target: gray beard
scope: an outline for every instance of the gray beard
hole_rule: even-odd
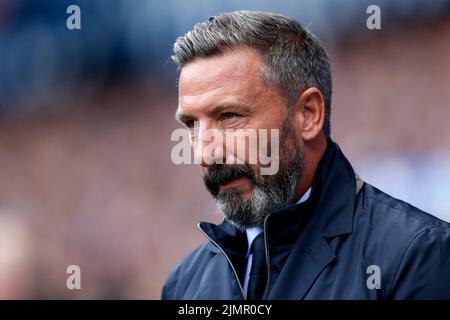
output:
[[[281,155],[289,156],[292,152],[280,152],[280,168],[276,175],[270,176],[264,176],[260,178],[261,181],[253,185],[253,191],[252,196],[248,199],[244,200],[240,192],[232,189],[220,192],[215,199],[219,211],[224,214],[226,220],[233,224],[239,229],[243,230],[249,227],[263,227],[265,219],[271,212],[288,206],[293,200],[295,195],[296,187],[303,170],[303,158],[299,149],[295,148],[292,157],[283,165],[281,162]]]

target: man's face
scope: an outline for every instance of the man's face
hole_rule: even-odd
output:
[[[205,184],[215,199],[219,209],[229,221],[242,228],[253,226],[263,226],[264,218],[272,211],[288,205],[294,196],[295,188],[300,177],[303,163],[301,151],[291,123],[292,119],[277,88],[263,83],[260,78],[261,66],[261,59],[257,51],[245,48],[235,51],[230,51],[224,54],[195,60],[184,66],[180,74],[179,87],[179,105],[176,117],[191,130],[191,140],[195,155],[202,171]],[[261,175],[261,162],[258,155],[257,163],[249,163],[250,148],[255,148],[260,142],[252,145],[249,140],[241,141],[245,147],[245,153],[238,149],[236,140],[247,138],[236,136],[228,136],[224,132],[237,132],[240,130],[253,130],[257,133],[262,129],[279,129],[279,141],[275,141],[280,147],[279,171],[272,175]],[[215,130],[222,133],[225,138],[212,148],[215,152],[204,153],[204,150],[211,150],[211,144],[217,144],[217,140],[205,138],[207,130]],[[241,160],[241,164],[228,164],[230,158]],[[262,146],[274,153],[268,146]],[[232,138],[234,143],[229,143]]]

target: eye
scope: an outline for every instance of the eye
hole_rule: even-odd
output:
[[[232,119],[236,117],[237,117],[239,116],[235,113],[231,112],[225,112],[220,115],[220,119],[223,120],[228,120]]]
[[[188,129],[189,127],[189,129],[194,127],[195,121],[193,120],[188,120],[184,122],[184,124]]]

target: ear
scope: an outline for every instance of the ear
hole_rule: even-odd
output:
[[[296,117],[301,121],[297,122],[300,124],[301,134],[304,141],[312,140],[318,136],[322,131],[324,123],[325,111],[325,104],[323,96],[320,90],[314,87],[310,87],[302,92],[299,96],[295,107]]]

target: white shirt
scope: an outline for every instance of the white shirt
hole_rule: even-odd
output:
[[[244,279],[243,290],[245,295],[247,295],[249,278],[249,273],[250,273],[253,255],[250,251],[250,250],[252,243],[257,236],[262,232],[263,232],[263,229],[259,227],[252,227],[246,229],[246,233],[248,242],[248,248],[246,256],[247,258],[247,265]],[[311,191],[311,186],[300,199],[296,204],[299,204],[304,202],[309,199],[309,198]]]

